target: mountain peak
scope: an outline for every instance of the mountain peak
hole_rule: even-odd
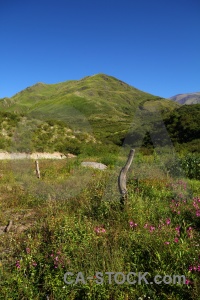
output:
[[[174,101],[184,105],[185,104],[187,105],[196,104],[200,103],[200,92],[196,92],[192,93],[188,93],[182,94],[178,94],[174,96],[169,98],[170,99]]]

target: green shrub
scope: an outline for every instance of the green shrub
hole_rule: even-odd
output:
[[[200,180],[200,154],[196,153],[190,153],[180,159],[181,167],[182,167],[184,171],[186,176],[191,179],[195,179]]]

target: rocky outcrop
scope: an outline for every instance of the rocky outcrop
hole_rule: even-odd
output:
[[[107,166],[101,163],[93,162],[82,162],[81,165],[85,167],[88,167],[98,169],[103,170],[107,168]]]

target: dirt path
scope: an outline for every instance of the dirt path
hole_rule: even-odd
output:
[[[64,159],[68,157],[69,158],[75,157],[76,156],[72,154],[68,154],[66,155],[62,153],[58,152],[50,153],[46,152],[42,153],[37,152],[29,154],[25,153],[16,153],[0,152],[0,160],[5,160],[22,159]]]

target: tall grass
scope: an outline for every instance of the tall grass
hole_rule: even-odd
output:
[[[153,157],[149,158],[136,157],[128,178],[128,200],[123,211],[120,207],[116,180],[119,168],[114,163],[110,156],[110,168],[104,171],[82,168],[78,159],[64,161],[41,161],[40,165],[41,173],[41,180],[36,179],[32,161],[9,162],[1,161],[0,168],[2,175],[0,183],[1,199],[0,227],[6,224],[10,218],[15,222],[10,232],[0,235],[0,299],[67,299],[71,300],[80,299],[127,299],[199,299],[200,262],[199,243],[200,217],[199,181],[181,178],[171,178],[164,169],[159,168]],[[138,284],[116,284],[112,277],[112,284],[108,284],[108,277],[105,272],[120,272],[127,274],[132,271],[136,273],[141,272],[149,272],[147,278],[150,283],[156,275],[185,275],[187,284],[146,284],[142,282]],[[81,283],[66,284],[63,277],[66,272],[78,273],[82,271],[86,279],[89,275],[94,278]],[[104,283],[97,284],[94,276],[96,272],[104,272]]]

